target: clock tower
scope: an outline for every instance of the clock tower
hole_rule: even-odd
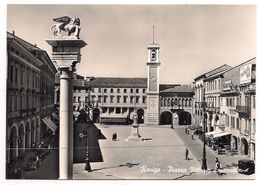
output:
[[[160,47],[159,44],[155,44],[153,41],[153,44],[149,44],[147,48],[148,50],[148,60],[147,64],[148,68],[147,90],[147,105],[146,120],[146,124],[154,124],[158,125],[159,123],[159,68],[160,64],[159,55],[159,51]]]

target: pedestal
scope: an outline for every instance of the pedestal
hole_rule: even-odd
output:
[[[136,112],[133,116],[134,122],[131,126],[132,126],[132,130],[130,136],[125,140],[128,141],[142,141],[142,138],[139,133],[139,124],[137,122],[137,115]]]

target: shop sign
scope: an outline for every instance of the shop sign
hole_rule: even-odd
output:
[[[240,84],[249,83],[251,82],[252,76],[252,65],[250,64],[245,66],[244,66],[240,68]]]

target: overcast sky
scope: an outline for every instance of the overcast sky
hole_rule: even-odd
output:
[[[195,77],[212,69],[224,64],[235,66],[256,56],[256,6],[250,6],[246,5],[240,6],[222,6],[218,5],[210,6],[173,5],[155,6],[140,6],[91,5],[8,5],[7,14],[7,30],[11,32],[15,30],[16,35],[29,42],[35,44],[46,51],[51,55],[50,51],[51,47],[44,41],[51,38],[50,26],[55,23],[51,19],[66,15],[73,17],[79,17],[81,20],[81,29],[80,36],[88,45],[82,49],[82,59],[81,63],[77,65],[77,73],[84,76],[137,77],[146,77],[147,73],[147,45],[152,42],[152,26],[155,25],[155,42],[160,44],[160,58],[161,62],[160,71],[160,83],[172,83],[191,84]]]

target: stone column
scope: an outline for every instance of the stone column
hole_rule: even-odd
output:
[[[60,79],[60,112],[60,131],[59,152],[59,159],[60,163],[59,164],[60,174],[59,178],[62,179],[72,179],[73,169],[73,117],[72,106],[73,108],[72,97],[73,92],[72,85],[72,74],[73,72],[65,68],[61,69],[60,70],[60,74],[61,72]]]
[[[72,82],[73,78],[73,73],[75,70],[76,64],[80,62],[81,55],[80,54],[80,49],[86,45],[84,41],[78,38],[69,36],[58,36],[60,37],[55,37],[51,40],[47,40],[48,44],[52,45],[52,60],[57,64],[60,75],[60,108],[59,141],[59,179],[72,179],[73,171],[73,86]]]

